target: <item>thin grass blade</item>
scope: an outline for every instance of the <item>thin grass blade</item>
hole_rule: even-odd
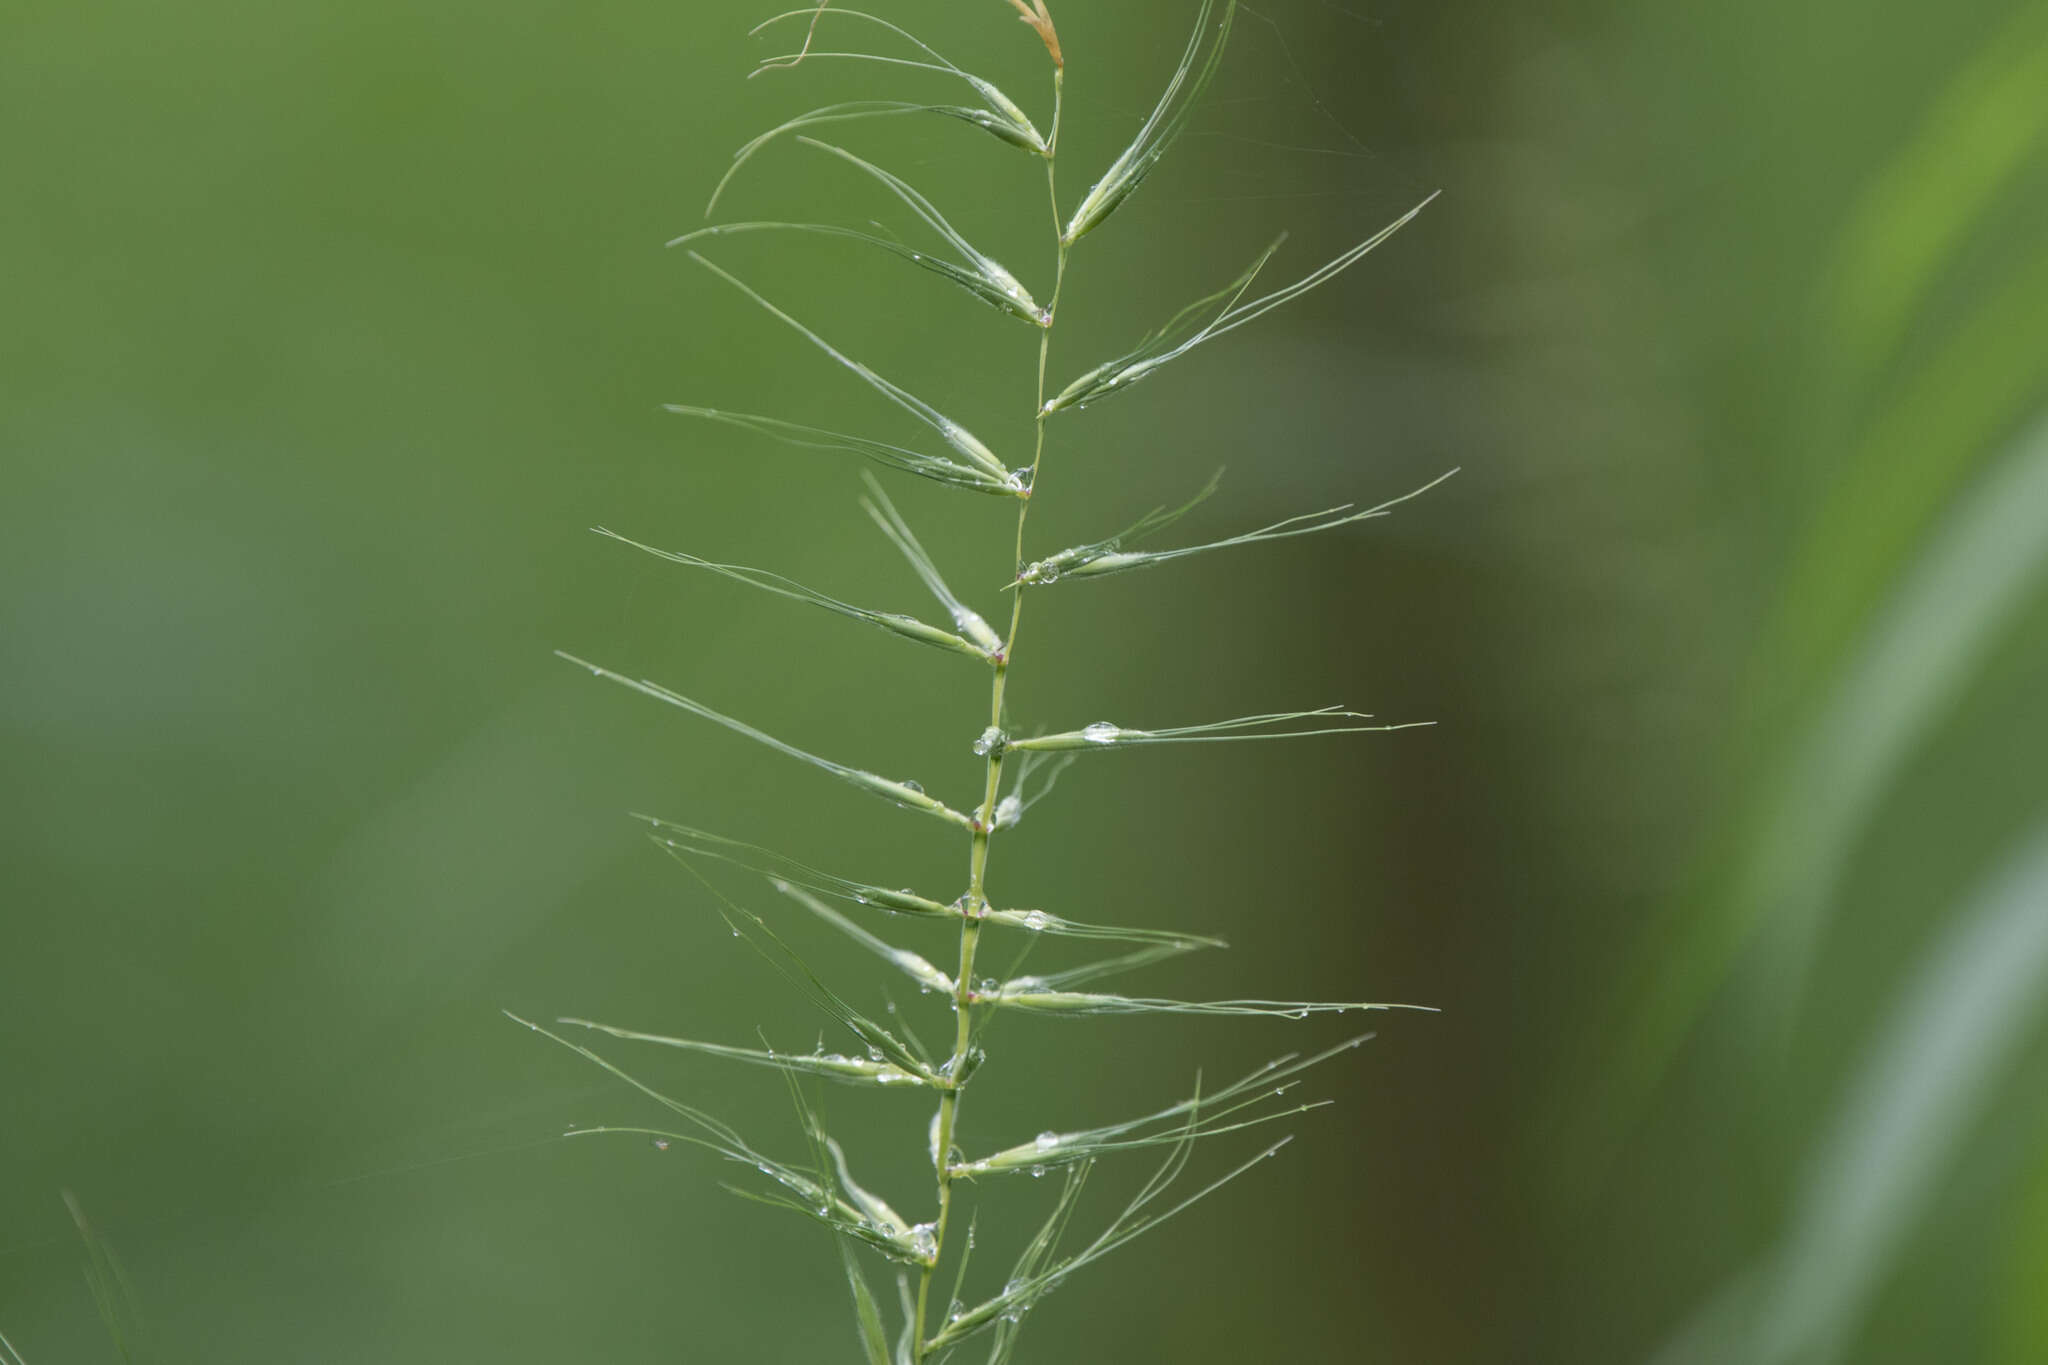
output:
[[[645,1042],[764,1066],[788,1073],[810,1075],[849,1084],[885,1086],[926,1083],[922,1076],[886,1062],[837,1054],[778,1053],[772,1050],[759,1050],[646,1033],[574,1017],[562,1017],[555,1022],[591,1029],[625,1040]]]
[[[841,147],[801,134],[797,141],[837,157],[860,170],[884,186],[950,245],[984,287],[977,295],[1014,316],[1041,327],[1050,325],[1050,317],[1011,272],[981,251],[959,232],[926,196],[899,177]],[[923,265],[925,257],[906,248],[905,255]]]
[[[1100,541],[1072,547],[1027,566],[1007,587],[1052,582],[1095,560],[1118,553],[1125,547],[1178,521],[1210,498],[1220,485],[1224,472],[1220,467],[1196,495],[1177,507],[1157,506],[1126,528]]]
[[[1036,988],[1064,990],[1109,976],[1137,970],[1186,954],[1200,945],[1162,944],[1147,947],[1137,951],[1063,970],[1035,975],[1028,979]],[[1019,978],[1009,984],[1022,986],[1025,979]]]
[[[131,1365],[154,1356],[133,1284],[111,1246],[92,1224],[75,1194],[67,1189],[60,1194],[86,1250],[85,1277],[92,1297],[118,1358],[126,1365]]]
[[[645,815],[637,816],[651,826],[656,843],[677,856],[714,858],[759,873],[783,892],[795,887],[893,913],[958,921],[968,916],[964,902],[940,903],[905,889],[893,890],[823,872],[775,851]],[[1182,951],[1227,946],[1220,938],[1160,930],[1101,925],[1064,919],[1041,910],[980,908],[977,917],[983,922],[1052,936],[1173,946]]]
[[[759,152],[778,137],[805,128],[863,119],[921,113],[937,114],[979,127],[1010,144],[1041,155],[1045,149],[1042,139],[1025,119],[1020,125],[1001,113],[964,106],[897,101],[854,101],[821,107],[804,113],[758,135],[736,151],[731,164],[719,180],[704,210],[709,219],[736,174]]]
[[[1132,551],[1121,548],[1129,533],[1097,544],[1072,548],[1027,566],[1010,586],[1043,586],[1065,579],[1097,577],[1142,568],[1209,552],[1321,532],[1389,515],[1393,508],[1425,494],[1460,471],[1455,468],[1413,490],[1364,510],[1354,510],[1351,504],[1293,517],[1247,533],[1203,544],[1160,551]]]
[[[908,890],[893,890],[842,878],[821,871],[776,851],[646,815],[635,815],[650,826],[657,844],[672,852],[695,857],[709,857],[760,873],[781,889],[786,883],[898,914],[949,919],[961,919],[961,908],[922,897]]]
[[[1094,368],[1045,404],[1047,413],[1084,406],[1131,386],[1205,342],[1243,326],[1323,285],[1364,257],[1417,217],[1437,196],[1435,192],[1371,236],[1294,283],[1247,303],[1237,301],[1280,244],[1277,239],[1234,284],[1191,306],[1124,356]],[[1211,322],[1188,335],[1181,336],[1192,315],[1227,297],[1228,303]]]
[[[1268,727],[1296,725],[1301,722],[1368,720],[1371,716],[1330,706],[1311,711],[1265,714],[1200,725],[1153,730],[1128,729],[1109,722],[1096,722],[1083,729],[1008,741],[1010,750],[1041,751],[1072,751],[1163,743],[1193,743],[1300,738],[1349,733],[1387,732],[1433,725],[1432,721],[1379,725],[1313,725],[1308,728],[1273,729]]]
[[[1277,1153],[1292,1139],[1285,1137],[1163,1212],[1147,1213],[1147,1208],[1170,1188],[1185,1168],[1196,1139],[1192,1122],[1163,1163],[1118,1217],[1088,1247],[1026,1280],[1013,1280],[1004,1293],[961,1315],[928,1343],[928,1349],[937,1349],[987,1329],[1003,1319],[1013,1308],[1034,1302],[1073,1274],[1159,1226]],[[1086,1171],[1085,1163],[1073,1169]]]
[[[952,486],[999,496],[1012,497],[1025,495],[1019,483],[1009,478],[997,478],[982,469],[888,443],[769,417],[680,404],[665,404],[668,412],[736,426],[800,448],[844,451],[860,455],[892,468]]]
[[[1084,373],[1043,405],[1046,414],[1085,406],[1136,381],[1165,362],[1191,349],[1212,334],[1232,305],[1236,304],[1286,239],[1284,232],[1265,248],[1240,275],[1220,289],[1189,304],[1143,338],[1131,350]],[[1206,326],[1196,327],[1197,320],[1214,310],[1215,316]]]
[[[1433,1007],[1396,1003],[1366,1002],[1316,1002],[1249,999],[1197,1002],[1046,989],[1029,978],[1007,983],[992,991],[971,993],[971,1002],[1039,1012],[1080,1015],[1135,1014],[1171,1014],[1305,1019],[1313,1015],[1397,1009],[1408,1009],[1435,1012]]]
[[[1067,1133],[1045,1131],[1029,1142],[953,1167],[955,1176],[1036,1172],[1125,1150],[1179,1143],[1190,1135],[1206,1138],[1322,1107],[1322,1101],[1244,1118],[1236,1116],[1288,1094],[1299,1083],[1294,1079],[1315,1066],[1359,1047],[1375,1035],[1363,1034],[1310,1056],[1292,1052],[1262,1065],[1221,1090],[1207,1095],[1199,1090],[1189,1098],[1137,1118]]]
[[[941,107],[938,111],[961,116],[1014,145],[1044,155],[1048,145],[1019,106],[992,83],[961,68],[901,26],[873,14],[843,8],[830,10],[831,16],[872,23],[908,41],[930,61],[899,58],[861,52],[822,52],[809,50],[807,41],[803,57],[870,61],[944,73],[964,80],[988,108],[986,117],[974,117],[979,111],[955,111],[950,107]],[[815,13],[808,8],[776,15],[754,28],[756,34],[777,23]],[[752,75],[793,64],[790,59],[798,53],[763,60]]]
[[[903,807],[941,818],[964,828],[973,827],[970,818],[927,796],[919,784],[888,779],[816,756],[648,680],[627,677],[558,650],[556,655],[599,676],[714,722],[787,755],[821,769],[861,789]]]
[[[753,1200],[796,1211],[848,1236],[853,1237],[898,1261],[918,1263],[913,1242],[867,1220],[862,1210],[835,1194],[822,1173],[804,1171],[762,1154],[724,1122],[659,1092],[596,1053],[544,1027],[506,1011],[507,1017],[550,1039],[614,1075],[684,1119],[694,1131],[680,1132],[645,1127],[604,1125],[572,1130],[568,1135],[640,1134],[665,1142],[681,1142],[709,1150],[733,1162],[750,1166],[796,1196],[793,1200],[769,1197],[733,1187],[735,1193]]]
[[[1077,206],[1061,237],[1069,245],[1103,223],[1139,186],[1186,127],[1193,109],[1218,71],[1236,13],[1236,0],[1226,0],[1224,14],[1210,41],[1210,21],[1215,9],[1214,0],[1202,0],[1195,25],[1181,60],[1163,95],[1133,140]]]
[[[879,1307],[859,1265],[850,1242],[840,1238],[838,1246],[854,1305],[859,1338],[868,1365],[890,1365],[888,1342]]]
[[[947,610],[958,629],[990,658],[1001,657],[1003,640],[981,615],[965,605],[947,584],[936,565],[876,480],[870,476],[865,479],[869,494],[861,504],[877,525],[905,557],[926,586]]]
[[[857,230],[829,224],[780,221],[750,221],[715,225],[689,232],[666,243],[672,248],[707,238],[719,238],[768,231],[790,231],[843,238],[877,247],[951,282],[990,306],[1038,326],[1046,325],[1043,315],[1024,293],[1021,300],[1001,284],[983,274],[893,240]]]
[[[790,897],[867,950],[904,973],[924,990],[949,994],[955,989],[953,980],[918,953],[896,947],[860,926],[809,892],[786,881],[773,882],[777,890]]]
[[[1019,824],[1025,812],[1051,792],[1060,776],[1075,760],[1075,755],[1066,753],[1051,758],[1045,754],[1023,751],[1012,765],[1015,775],[1011,791],[1002,797],[992,813],[992,829],[1005,829]],[[1030,781],[1042,768],[1044,772],[1043,779],[1035,791],[1031,789]],[[1015,745],[1006,743],[1006,751]]]
[[[1022,474],[1009,471],[977,437],[927,403],[834,348],[830,343],[727,271],[692,250],[689,257],[729,283],[858,376],[872,388],[932,428],[970,464],[998,482],[1011,484],[1017,494],[1027,491]]]
[[[1032,933],[1084,939],[1176,946],[1183,950],[1227,947],[1221,938],[1170,931],[1121,926],[1107,926],[1064,919],[1041,910],[991,909],[982,912],[981,919],[985,923],[1026,930]]]
[[[875,611],[853,605],[775,573],[746,566],[716,562],[681,552],[659,549],[599,526],[594,532],[670,562],[703,569],[746,585],[858,620],[914,641],[987,661],[990,653],[958,635],[904,614]]]
[[[821,979],[809,964],[759,917],[727,897],[682,854],[670,849],[672,855],[713,895],[726,922],[820,1010],[843,1026],[877,1057],[936,1086],[945,1084],[943,1078],[930,1071],[911,1048],[886,1027],[862,1014]]]

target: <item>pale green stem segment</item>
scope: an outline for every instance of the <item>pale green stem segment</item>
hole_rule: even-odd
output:
[[[960,1076],[967,1062],[973,1035],[973,970],[982,925],[987,913],[986,879],[991,835],[995,827],[1006,745],[994,744],[987,750],[984,795],[970,828],[970,877],[960,938],[958,968],[953,980],[956,1034],[946,1074]],[[934,1137],[934,1158],[938,1207],[933,1226],[933,1255],[919,1276],[911,1327],[911,1365],[923,1365],[939,1342],[926,1336],[932,1279],[945,1251],[950,1218],[955,1170],[952,1151],[963,1084],[941,1093]],[[1057,260],[1054,288],[1043,313],[1034,396],[1034,453],[1024,487],[1034,490],[1044,451],[1046,383],[1050,339],[1064,282],[1070,243],[1061,226],[1055,166],[1063,98],[1063,67],[1054,66],[1054,112],[1044,154]],[[1006,682],[1019,631],[1024,593],[1013,593],[1011,619],[1004,644],[994,662],[988,725],[999,731],[1003,719]],[[1023,570],[1023,533],[1030,504],[1028,498],[1019,502],[1014,555],[1015,572]]]

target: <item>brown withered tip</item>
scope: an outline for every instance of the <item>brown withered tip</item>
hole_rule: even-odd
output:
[[[1013,7],[1018,10],[1020,17],[1038,33],[1057,67],[1063,69],[1064,63],[1058,36],[1050,15],[1043,0],[1031,0],[1030,5],[1024,0],[1009,0]]]

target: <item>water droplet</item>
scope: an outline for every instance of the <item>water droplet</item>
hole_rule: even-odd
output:
[[[991,725],[984,730],[972,745],[973,752],[979,756],[987,756],[1005,746],[1008,739],[999,727]]]
[[[1119,726],[1108,722],[1097,722],[1089,725],[1081,732],[1084,740],[1091,743],[1110,743],[1116,741],[1123,733]]]
[[[921,1258],[930,1259],[936,1255],[937,1247],[934,1223],[924,1223],[917,1225],[910,1230],[909,1243],[913,1252]]]
[[[1046,1172],[1046,1168],[1042,1165],[1035,1165],[1030,1168],[1030,1176],[1035,1179],[1043,1177]]]
[[[1035,932],[1042,931],[1050,925],[1051,919],[1044,911],[1032,910],[1023,917],[1023,922],[1026,927]]]
[[[1023,806],[1019,797],[1012,795],[1001,798],[993,813],[993,824],[997,829],[1017,825],[1021,820]]]
[[[1060,1134],[1049,1130],[1040,1133],[1035,1140],[1036,1149],[1043,1154],[1057,1148],[1062,1140]]]
[[[913,780],[907,780],[898,784],[903,788],[920,796],[925,795],[925,790],[920,783]]]

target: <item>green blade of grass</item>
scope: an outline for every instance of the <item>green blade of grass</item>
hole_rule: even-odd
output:
[[[909,562],[924,584],[947,610],[958,629],[991,658],[1001,656],[1003,640],[981,615],[966,606],[947,584],[936,565],[876,480],[870,477],[865,479],[869,495],[861,504],[877,525]]]
[[[1224,471],[1220,468],[1196,494],[1182,505],[1170,508],[1163,504],[1152,509],[1124,529],[1099,541],[1072,547],[1028,565],[1008,587],[1030,583],[1051,582],[1085,564],[1120,551],[1125,547],[1178,521],[1213,496],[1220,484]]]
[[[1280,244],[1277,239],[1234,284],[1191,307],[1128,354],[1089,371],[1045,404],[1047,413],[1086,406],[1138,382],[1212,338],[1224,335],[1321,286],[1377,248],[1413,219],[1437,196],[1434,192],[1396,220],[1295,283],[1248,303],[1236,302]],[[1191,312],[1226,298],[1229,302],[1210,323],[1177,340]]]
[[[862,52],[811,52],[808,41],[803,52],[763,60],[752,75],[794,64],[793,57],[867,61],[944,73],[965,81],[983,102],[989,112],[989,120],[969,119],[1012,144],[1044,155],[1048,144],[1019,106],[991,82],[961,68],[902,26],[870,13],[840,8],[828,11],[829,16],[871,23],[906,40],[931,60],[902,59]],[[779,13],[754,28],[756,34],[777,23],[800,17],[822,17],[815,8]]]
[[[1010,586],[1043,586],[1066,579],[1088,578],[1139,569],[1210,552],[1321,532],[1390,515],[1392,509],[1437,487],[1460,471],[1454,468],[1414,490],[1363,510],[1354,510],[1351,504],[1289,518],[1259,529],[1213,542],[1158,551],[1123,550],[1128,533],[1097,544],[1073,548],[1027,566]]]
[[[1039,934],[1094,940],[1177,946],[1184,950],[1226,947],[1226,943],[1220,938],[1172,931],[1122,926],[1108,926],[1064,919],[1041,910],[991,909],[985,911],[981,917],[984,923],[1001,925]]]
[[[924,990],[951,994],[955,988],[954,981],[919,954],[893,945],[866,930],[809,892],[786,881],[773,882],[777,890],[788,896],[864,948],[905,974]]]
[[[555,1022],[595,1030],[623,1040],[638,1041],[767,1067],[790,1073],[811,1075],[848,1084],[882,1086],[925,1084],[925,1077],[887,1062],[838,1054],[784,1053],[731,1046],[637,1031],[576,1017],[562,1017]]]
[[[1350,733],[1387,732],[1429,726],[1431,721],[1376,725],[1336,724],[1277,730],[1266,727],[1293,725],[1298,722],[1367,720],[1372,717],[1335,706],[1308,711],[1264,714],[1199,725],[1152,730],[1128,729],[1109,722],[1096,722],[1080,730],[1009,741],[1010,750],[1039,751],[1076,751],[1168,743],[1194,743],[1301,738]]]
[[[890,1365],[886,1331],[880,1315],[879,1307],[855,1257],[851,1242],[840,1238],[837,1243],[854,1304],[860,1342],[868,1365]]]
[[[1035,129],[1020,129],[1011,125],[1004,117],[991,111],[962,106],[896,101],[852,101],[812,109],[756,136],[736,151],[730,167],[723,173],[705,207],[705,218],[710,218],[736,174],[775,138],[802,128],[904,114],[930,113],[948,117],[980,127],[1004,141],[1041,154],[1045,148]]]
[[[1010,765],[1014,770],[1012,790],[999,801],[992,814],[992,828],[999,830],[1016,826],[1031,807],[1050,793],[1061,775],[1077,758],[1071,753],[1051,756],[1026,750],[1019,753],[1015,762]],[[1045,776],[1035,791],[1030,789],[1030,781],[1043,768]]]
[[[1165,323],[1143,337],[1131,350],[1086,372],[1045,403],[1043,410],[1048,413],[1083,407],[1133,382],[1166,361],[1195,347],[1212,332],[1231,305],[1238,301],[1286,238],[1282,233],[1255,258],[1248,268],[1222,288],[1185,306]],[[1214,308],[1217,317],[1188,335],[1198,319]]]
[[[1029,979],[1043,989],[1064,990],[1109,976],[1141,969],[1172,958],[1182,956],[1202,945],[1165,944],[1150,946],[1133,952],[1063,970],[1035,975]]]
[[[1219,69],[1236,12],[1236,0],[1226,0],[1224,14],[1204,52],[1204,42],[1215,7],[1214,0],[1202,0],[1193,31],[1181,60],[1160,99],[1134,139],[1079,203],[1062,234],[1062,243],[1071,244],[1101,224],[1136,190],[1186,127],[1194,107]]]
[[[1187,1133],[1186,1121],[1193,1115],[1195,1136],[1213,1136],[1288,1117],[1322,1106],[1328,1102],[1307,1103],[1239,1119],[1237,1115],[1283,1097],[1299,1083],[1293,1079],[1311,1068],[1357,1048],[1374,1035],[1363,1034],[1308,1057],[1292,1052],[1262,1065],[1218,1092],[1193,1096],[1137,1118],[1070,1132],[1045,1132],[1028,1142],[955,1167],[955,1173],[963,1176],[1032,1173],[1080,1161],[1092,1161],[1116,1152],[1165,1145],[1180,1141]],[[1182,1127],[1161,1127],[1179,1121]]]
[[[737,582],[870,624],[913,641],[987,661],[991,657],[989,651],[959,636],[904,614],[875,611],[850,604],[776,573],[746,566],[722,563],[679,552],[656,548],[599,526],[593,532],[673,563],[703,569]]]
[[[1025,488],[1021,477],[1006,468],[983,443],[968,430],[927,403],[836,349],[819,335],[728,272],[692,250],[690,258],[722,278],[774,316],[784,322],[885,397],[930,427],[972,465],[997,482],[1012,484],[1019,493]]]
[[[951,282],[990,306],[1038,326],[1044,326],[1043,314],[1018,284],[1016,294],[986,274],[883,237],[837,225],[783,221],[749,221],[714,225],[686,233],[665,244],[672,248],[710,237],[724,237],[768,231],[788,231],[837,237],[877,247]]]
[[[832,1192],[823,1173],[803,1171],[755,1150],[733,1127],[702,1111],[662,1094],[594,1051],[569,1040],[544,1027],[506,1011],[507,1017],[554,1041],[630,1085],[689,1123],[693,1131],[683,1132],[637,1126],[602,1125],[570,1130],[569,1137],[621,1134],[643,1135],[665,1142],[680,1142],[712,1151],[727,1160],[752,1167],[797,1197],[790,1200],[767,1198],[738,1188],[733,1192],[754,1200],[797,1211],[900,1261],[917,1263],[911,1242],[868,1219],[863,1210]]]
[[[1400,1009],[1434,1012],[1434,1007],[1395,1003],[1365,1002],[1321,1002],[1244,999],[1200,1002],[1047,989],[1028,977],[987,992],[976,991],[969,998],[977,1003],[1038,1012],[1078,1015],[1136,1014],[1170,1014],[1305,1019],[1312,1015]]]
[[[1013,497],[1023,495],[1023,487],[1012,479],[995,477],[981,469],[875,440],[764,416],[679,404],[665,404],[665,409],[671,413],[724,423],[803,448],[848,451],[920,477],[997,496]]]
[[[816,756],[648,680],[634,679],[557,650],[557,656],[601,677],[714,722],[773,749],[823,770],[854,786],[910,810],[932,815],[964,828],[971,828],[971,819],[926,795],[919,784],[888,779]]]
[[[806,136],[798,136],[798,142],[830,154],[859,169],[884,186],[950,245],[984,287],[981,297],[1015,316],[1043,328],[1051,319],[1012,273],[981,251],[959,232],[926,196],[899,177],[841,147]],[[924,263],[924,256],[907,252],[912,260]]]
[[[944,1080],[930,1071],[912,1049],[887,1027],[865,1016],[835,991],[762,918],[734,902],[707,879],[685,855],[670,848],[671,855],[716,899],[722,919],[822,1012],[848,1030],[876,1056],[937,1086]]]
[[[958,920],[961,916],[960,908],[917,895],[907,890],[892,890],[827,874],[779,852],[647,815],[635,816],[651,826],[657,844],[676,853],[717,859],[761,874],[779,886],[784,882],[893,913]]]

